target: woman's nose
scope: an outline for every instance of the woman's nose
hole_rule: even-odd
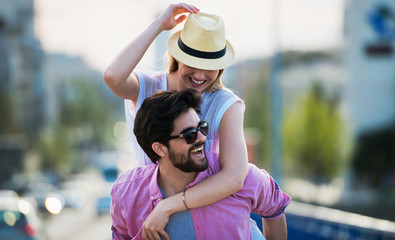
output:
[[[204,80],[205,78],[205,73],[203,71],[197,70],[196,70],[193,75],[193,77],[199,80]]]

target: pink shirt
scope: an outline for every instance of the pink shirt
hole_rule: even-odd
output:
[[[291,200],[290,196],[282,192],[278,186],[272,178],[266,171],[258,169],[255,165],[250,164],[248,173],[242,190],[213,204],[203,207],[190,210],[197,239],[218,239],[218,235],[223,239],[251,239],[250,216],[251,211],[260,215],[265,218],[274,219],[280,218],[285,214],[284,210]],[[114,184],[112,191],[111,214],[113,225],[113,239],[142,239],[142,227],[143,223],[149,214],[163,197],[158,187],[157,181],[158,169],[159,164],[151,164],[146,166],[133,169],[121,175]],[[188,188],[193,186],[214,174],[220,170],[219,164],[214,154],[206,153],[209,164],[208,170],[199,173],[194,181],[186,186]]]

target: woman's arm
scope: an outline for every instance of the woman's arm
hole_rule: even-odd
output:
[[[136,76],[132,73],[136,66],[140,61],[147,50],[157,36],[164,30],[170,30],[186,19],[186,15],[177,15],[184,13],[195,13],[199,11],[197,8],[188,4],[181,3],[177,4],[172,4],[156,19],[150,24],[148,28],[133,41],[126,46],[117,56],[111,64],[105,69],[103,76],[105,82],[112,91],[119,97],[125,99],[130,99],[135,100],[138,96],[139,88],[139,84]]]
[[[220,156],[221,170],[207,179],[187,190],[185,194],[187,206],[190,208],[196,208],[206,206],[224,198],[242,189],[244,180],[248,171],[247,150],[243,130],[243,124],[244,110],[241,103],[237,102],[230,107],[225,113],[221,120],[219,128],[220,144]],[[159,236],[156,234],[162,232],[168,221],[170,215],[175,212],[181,211],[186,209],[182,200],[182,193],[179,193],[163,200],[157,205],[153,211],[147,218],[143,226],[143,237],[146,236],[145,239],[160,239],[158,238],[148,238],[147,236]]]

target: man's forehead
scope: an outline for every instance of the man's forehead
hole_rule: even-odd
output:
[[[179,117],[175,119],[174,124],[174,133],[178,133],[182,131],[182,130],[186,128],[193,127],[193,128],[197,127],[200,121],[200,119],[196,112],[193,108],[191,108],[187,111],[189,112],[182,113]]]

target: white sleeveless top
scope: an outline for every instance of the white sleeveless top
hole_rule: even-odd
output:
[[[236,102],[241,102],[244,110],[245,106],[243,100],[242,100],[228,89],[221,89],[214,92],[203,92],[202,97],[201,114],[198,116],[209,123],[209,131],[206,140],[206,151],[213,152],[219,155],[219,136],[218,131],[220,122],[227,109]],[[140,88],[139,93],[135,109],[133,102],[130,100],[125,100],[125,112],[127,124],[128,125],[135,154],[135,158],[137,162],[137,166],[144,166],[152,163],[152,162],[140,147],[133,132],[134,124],[134,120],[136,112],[141,106],[145,98],[151,96],[159,90],[167,91],[167,82],[166,73],[164,72],[134,71],[138,76]]]

